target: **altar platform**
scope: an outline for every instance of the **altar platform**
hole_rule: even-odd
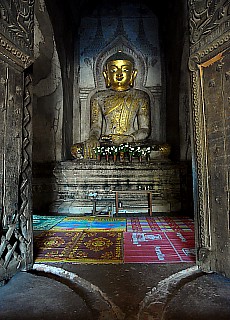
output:
[[[137,213],[162,212],[179,212],[181,208],[181,172],[183,169],[180,163],[174,163],[167,159],[147,162],[112,162],[78,159],[79,160],[66,161],[57,163],[54,172],[56,180],[56,188],[57,198],[50,207],[50,213],[59,214],[75,215],[98,214],[96,213],[115,215],[119,210],[119,215],[130,213],[133,214]],[[117,191],[119,191],[119,201],[116,202]],[[149,204],[152,206],[150,211]],[[138,191],[147,191],[145,192],[136,192]],[[151,194],[151,200],[148,198]]]

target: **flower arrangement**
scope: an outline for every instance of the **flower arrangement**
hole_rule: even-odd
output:
[[[98,147],[93,148],[93,150],[95,154],[97,159],[100,160],[101,160],[101,156],[106,154],[105,151],[105,147],[101,146],[96,146]]]
[[[124,144],[120,144],[119,146],[111,145],[113,146],[100,146],[96,147],[93,149],[98,159],[102,157],[100,156],[104,156],[106,157],[106,161],[109,161],[109,156],[111,155],[113,156],[113,160],[116,161],[117,155],[120,155],[120,161],[124,163],[125,155],[128,155],[129,159],[130,163],[131,162],[133,157],[138,157],[140,162],[143,158],[149,159],[149,156],[154,147],[148,146],[149,147],[143,146],[144,147],[138,146],[134,146],[128,143]]]
[[[110,147],[106,147],[105,149],[104,147],[104,154],[106,155],[110,155],[111,153]]]
[[[110,146],[109,149],[110,147],[110,151],[112,155],[117,155],[119,151],[119,150],[117,146]]]
[[[135,149],[135,155],[139,157],[140,156],[142,155],[143,151],[143,149],[139,146],[138,145]]]
[[[150,155],[152,148],[149,146],[145,148],[145,152],[146,160],[149,161],[150,159]]]
[[[129,155],[134,155],[135,153],[135,147],[134,147],[130,145],[129,146],[128,151]]]
[[[120,144],[118,147],[119,152],[124,152],[124,153],[128,151],[129,149],[129,144],[127,143],[125,144]]]
[[[101,148],[102,147],[98,146],[94,148],[93,149],[93,150],[96,155],[97,156],[101,154]]]
[[[151,147],[149,146],[147,147],[146,147],[145,151],[147,155],[151,153]]]

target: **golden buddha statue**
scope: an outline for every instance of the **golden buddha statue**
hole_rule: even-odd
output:
[[[107,141],[114,145],[118,145],[125,143],[141,142],[148,138],[150,131],[150,103],[148,94],[141,90],[132,88],[138,71],[134,67],[134,62],[132,58],[124,53],[118,52],[110,57],[106,62],[103,74],[107,89],[95,93],[91,99],[91,122],[89,138],[84,143],[84,158],[94,158],[95,155],[93,151],[95,147],[99,146],[101,141]],[[72,148],[72,153],[74,156],[74,145]]]

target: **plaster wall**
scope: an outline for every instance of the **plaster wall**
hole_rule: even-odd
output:
[[[63,89],[61,69],[60,63],[55,41],[53,28],[44,0],[40,0],[35,3],[34,51],[35,61],[33,67],[33,200],[34,212],[43,212],[55,198],[55,179],[52,172],[54,162],[62,160],[63,148]]]
[[[183,44],[181,60],[180,75],[179,98],[179,132],[180,154],[180,160],[185,161],[191,161],[191,122],[190,118],[191,110],[191,102],[190,85],[191,87],[190,75],[188,67],[189,51],[189,40],[188,23],[185,27],[185,32]],[[187,12],[185,7],[185,9],[185,15]]]
[[[190,115],[191,97],[189,94],[190,83],[190,79],[188,76],[187,68],[188,47],[185,47],[182,57],[181,74],[181,78],[179,96],[179,130],[180,152],[180,160],[185,161],[191,161],[191,130]]]
[[[35,11],[35,44],[34,51],[35,55],[34,70],[34,97],[33,120],[33,162],[45,162],[60,161],[62,157],[62,131],[63,109],[63,93],[61,72],[59,59],[54,38],[52,26],[43,0],[39,0],[36,4]]]

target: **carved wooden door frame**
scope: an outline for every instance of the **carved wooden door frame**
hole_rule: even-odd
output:
[[[216,63],[220,63],[228,51],[230,36],[230,1],[222,0],[217,3],[217,1],[206,1],[188,0],[189,8],[190,36],[190,49],[189,68],[191,72],[192,102],[191,110],[193,133],[193,161],[194,193],[196,236],[197,260],[198,265],[205,271],[217,271],[230,277],[230,266],[225,263],[220,263],[220,256],[229,255],[229,237],[228,233],[229,223],[229,183],[226,178],[226,190],[223,189],[222,196],[221,213],[215,212],[213,204],[213,180],[209,178],[212,174],[209,169],[210,161],[210,157],[214,158],[208,147],[209,143],[209,138],[207,132],[208,127],[207,124],[207,107],[205,97],[206,93],[203,85],[205,69]],[[214,217],[218,214],[222,214],[223,218],[228,226],[222,231],[226,233],[222,240],[218,241],[217,238],[221,238],[220,229],[216,235],[214,223],[218,220]],[[222,172],[221,179],[228,176],[229,167],[226,161],[226,172]]]
[[[19,270],[27,270],[32,267],[33,261],[33,239],[32,216],[32,131],[31,123],[32,111],[32,82],[30,66],[33,64],[33,41],[34,31],[33,27],[34,19],[34,0],[1,0],[0,7],[0,66],[1,70],[0,79],[0,124],[1,128],[0,147],[0,181],[1,185],[0,198],[0,285],[3,284]]]

